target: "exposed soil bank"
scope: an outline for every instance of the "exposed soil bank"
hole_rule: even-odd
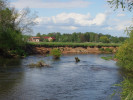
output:
[[[83,54],[96,53],[100,54],[101,53],[116,53],[116,52],[118,48],[118,47],[99,47],[95,46],[81,47],[51,47],[37,46],[28,46],[26,51],[30,54],[46,54],[50,53],[53,48],[57,48],[61,50],[62,54]],[[101,51],[100,48],[104,48],[104,50],[107,48],[111,49],[112,51],[113,52],[103,51]]]

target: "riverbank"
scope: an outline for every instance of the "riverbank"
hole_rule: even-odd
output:
[[[105,53],[116,53],[116,52],[118,48],[121,44],[107,43],[70,43],[54,42],[37,42],[39,43],[35,42],[30,42],[27,44],[27,48],[26,51],[30,54],[48,54],[50,53],[52,49],[57,48],[61,51],[62,54],[85,54],[98,53],[96,54]]]
[[[39,54],[43,55],[48,54],[50,53],[52,49],[57,48],[61,51],[62,54],[85,54],[98,53],[96,54],[105,53],[116,53],[116,52],[118,48],[121,44],[109,43],[72,43],[66,42],[68,43],[60,42],[37,42],[39,43],[35,42],[28,42],[24,47],[20,47],[14,50],[9,50],[6,56],[4,53],[4,51],[0,52],[0,55],[6,57],[23,57],[27,55],[38,54]]]
[[[94,46],[96,47],[87,46],[89,47],[51,47],[37,46],[29,46],[27,49],[28,53],[31,54],[46,54],[50,53],[52,49],[57,48],[61,51],[62,54],[87,54],[91,53],[89,54],[94,53],[98,53],[96,54],[105,53],[116,53],[116,52],[118,48],[119,47],[99,47],[101,48]]]

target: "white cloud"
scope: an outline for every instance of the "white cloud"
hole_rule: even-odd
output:
[[[123,21],[115,19],[115,21],[113,18],[111,23],[108,23],[108,27],[104,27],[103,30],[110,30],[123,31],[131,25],[131,20],[127,20]]]
[[[104,30],[112,30],[114,29],[110,26],[106,27],[105,26]]]
[[[78,29],[78,27],[72,26],[61,26],[60,28],[64,30],[74,30]]]
[[[90,13],[85,14],[73,13],[61,13],[57,15],[49,17],[40,17],[35,20],[39,23],[38,28],[43,27],[41,28],[46,29],[43,31],[52,32],[64,32],[62,33],[69,32],[84,32],[88,31],[99,32],[105,31],[103,32],[110,32],[110,33],[114,32],[114,33],[118,32],[118,33],[123,31],[123,33],[125,29],[130,26],[131,22],[131,20],[130,19],[126,20],[123,20],[117,17],[113,18],[111,17],[109,18],[110,15],[106,14],[106,12],[104,13],[99,13],[94,17],[91,16]]]
[[[97,15],[95,19],[93,19],[92,23],[98,25],[102,25],[103,23],[106,19],[106,15],[102,13],[101,13]]]
[[[122,17],[126,15],[121,13],[116,15],[118,16],[116,17]]]
[[[19,0],[15,2],[10,3],[13,5],[17,8],[23,8],[27,7],[32,8],[81,8],[88,7],[90,3],[90,2],[82,0],[73,0],[65,2],[61,1],[63,2],[59,1],[55,1],[57,0],[50,2],[51,1],[41,0]]]
[[[103,24],[105,22],[106,18],[106,14],[102,13],[97,14],[95,18],[91,18],[90,14],[89,13],[87,14],[69,13],[62,13],[55,16],[49,17],[41,17],[36,19],[37,22],[39,22],[39,24],[47,24],[60,25],[79,26],[92,26],[96,25],[94,26],[99,26]]]
[[[50,29],[55,29],[68,30],[74,30],[78,29],[78,27],[72,26],[55,26],[50,25],[46,26],[48,30],[49,29],[52,30]]]

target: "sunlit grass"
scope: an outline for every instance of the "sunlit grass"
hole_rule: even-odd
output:
[[[80,47],[94,46],[108,46],[106,47],[112,46],[116,46],[117,47],[121,45],[120,43],[93,43],[91,42],[79,43],[65,42],[28,42],[28,44],[32,45],[36,45],[49,46],[55,47],[60,46],[61,47],[66,46],[75,47],[79,47],[82,46]]]

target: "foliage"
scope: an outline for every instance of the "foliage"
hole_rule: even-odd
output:
[[[40,42],[38,43],[34,42],[30,42],[27,44],[34,45],[38,45],[52,47],[66,47],[64,46],[73,47],[81,47],[94,46],[105,46],[107,47],[112,46],[117,46],[118,47],[122,44],[118,43],[79,43],[65,42]]]
[[[18,12],[15,8],[11,7],[8,5],[8,1],[6,0],[0,0],[0,50],[1,48],[3,52],[4,50],[4,54],[8,55],[8,51],[13,50],[14,50],[19,47],[24,46],[25,43],[24,43],[26,40],[25,36],[23,37],[22,33],[28,32],[31,31],[31,25],[33,26],[34,22],[35,24],[34,19],[36,17],[32,16],[30,17],[29,15],[30,13],[28,9],[26,9],[22,10],[19,14]],[[21,55],[19,54],[23,52],[21,50],[16,50],[16,53],[20,53],[18,54]],[[17,51],[21,51],[19,52]]]
[[[107,48],[106,47],[105,52],[112,52],[113,50],[109,48]]]
[[[129,34],[129,39],[127,41],[126,40],[124,44],[120,46],[116,55],[116,59],[117,58],[122,69],[124,69],[124,71],[126,71],[133,72],[133,54],[132,56],[133,52],[133,30],[131,30],[131,32]],[[133,89],[132,91],[133,87],[133,82],[132,78],[133,76],[131,77],[128,76],[128,77],[124,79],[125,80],[121,83],[120,87],[121,85],[122,90],[121,94],[122,100],[133,100]],[[127,72],[126,75],[128,75]]]
[[[100,48],[98,49],[102,52],[111,53],[113,52],[113,50],[109,48],[104,48],[106,49],[102,48]]]
[[[56,48],[51,50],[51,55],[55,57],[53,58],[59,58],[61,55],[61,51],[58,49]]]
[[[15,48],[14,50],[10,50],[10,54],[13,55],[17,55],[21,57],[22,56],[26,57],[28,54],[21,48]]]
[[[123,45],[120,46],[116,55],[116,57],[119,61],[120,66],[125,70],[123,71],[128,71],[132,73],[133,71],[133,54],[132,56],[133,52],[133,27],[130,27],[128,31],[129,39],[125,41]],[[121,94],[120,92],[121,96],[121,99],[124,100],[133,100],[133,76],[131,77],[127,76],[127,78],[125,78],[123,82],[122,81],[120,85],[117,86],[120,86],[122,89]],[[108,1],[112,7],[115,7],[115,9],[119,9],[118,8],[120,5],[123,10],[128,9],[130,11],[132,11],[133,9],[133,0],[108,0]],[[128,75],[127,72],[126,75]]]
[[[99,48],[100,51],[104,52],[105,51],[104,48]]]
[[[0,15],[1,13],[0,17],[1,21],[0,19],[0,41],[1,45],[0,43],[0,48],[4,49],[5,52],[6,50],[6,52],[12,48],[14,48],[18,46],[22,46],[23,45],[23,41],[22,39],[23,37],[20,30],[16,30],[14,23],[15,22],[12,22],[15,18],[12,12],[9,8],[5,8],[7,9],[0,10]]]
[[[111,56],[106,56],[108,57],[101,57],[102,59],[107,60],[111,60],[115,57]]]
[[[121,97],[121,100],[133,100],[133,79],[132,78],[128,79],[130,78],[124,78],[124,82],[123,80],[120,84],[115,85],[121,87],[122,88],[122,92],[117,92],[120,93]]]
[[[36,34],[37,37],[41,37],[41,34],[39,33]]]
[[[119,61],[122,67],[123,68],[130,71],[133,71],[133,66],[132,68],[133,64],[133,54],[132,56],[133,52],[133,31],[131,31],[129,35],[130,35],[130,37],[127,41],[126,40],[124,44],[119,47],[118,52],[116,55],[116,57]]]
[[[108,0],[108,1],[111,6],[111,7],[115,7],[115,9],[118,9],[120,5],[123,10],[127,8],[130,12],[133,8],[133,1],[131,0]]]
[[[36,36],[43,37],[47,36],[48,37],[54,37],[57,39],[53,41],[56,42],[72,42],[76,43],[89,42],[100,42],[100,37],[105,36],[107,38],[108,38],[106,42],[105,40],[106,43],[110,42],[111,43],[119,43],[124,42],[127,37],[120,37],[112,36],[107,34],[105,35],[101,33],[97,34],[99,33],[89,32],[82,33],[80,32],[75,32],[71,34],[70,33],[66,33],[62,34],[58,32],[56,33],[42,34],[43,35],[39,34],[38,36],[38,32]]]
[[[101,42],[104,43],[109,43],[110,41],[107,36],[101,36],[100,39]]]

